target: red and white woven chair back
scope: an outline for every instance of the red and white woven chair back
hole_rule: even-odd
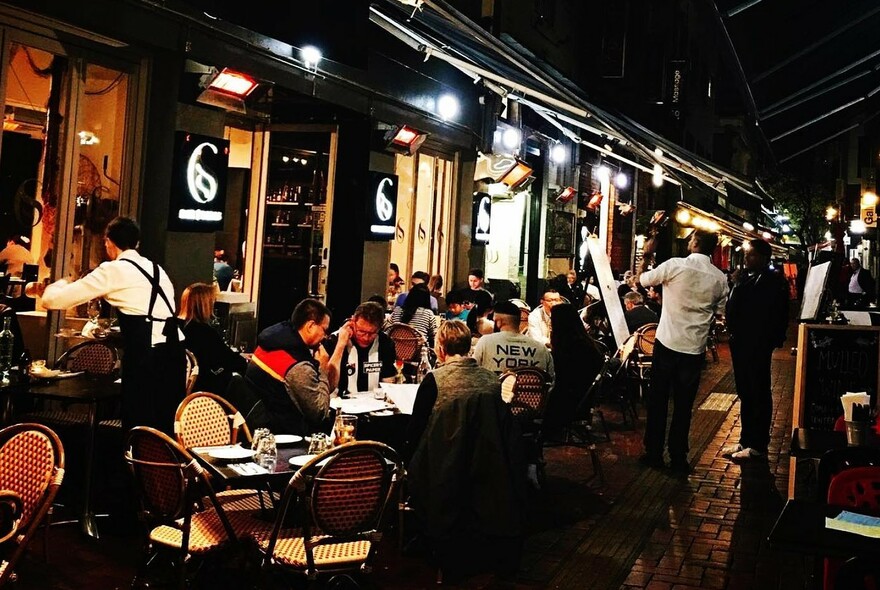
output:
[[[34,424],[21,424],[0,431],[0,490],[14,491],[21,499],[22,507],[22,527],[30,520],[45,499],[49,487],[55,482],[59,486],[63,475],[63,451],[56,435],[46,427]]]
[[[181,402],[176,413],[174,427],[178,443],[185,448],[233,444],[237,443],[239,427],[244,430],[246,439],[250,441],[250,434],[240,413],[224,399],[214,394],[206,392],[198,392],[189,395]]]
[[[102,342],[85,342],[76,345],[68,350],[59,360],[59,367],[64,370],[74,372],[82,371],[94,375],[113,375],[117,368],[118,355],[115,348]]]
[[[501,376],[502,398],[510,404],[511,412],[516,416],[535,418],[540,418],[543,414],[549,392],[549,380],[547,374],[539,369],[525,368],[509,372]]]
[[[344,536],[376,528],[385,502],[389,481],[387,475],[389,470],[384,458],[378,451],[371,449],[365,449],[346,452],[336,455],[319,471],[314,480],[311,497],[313,518],[317,527],[326,534],[337,536]]]
[[[162,433],[148,427],[135,427],[129,434],[126,457],[131,467],[144,512],[154,518],[173,520],[183,513],[186,500],[186,477],[184,471],[185,467],[180,452],[173,441]]]
[[[199,367],[198,362],[195,356],[191,351],[185,349],[186,367],[186,379],[185,386],[186,394],[189,395],[193,390],[199,374]]]
[[[420,361],[422,348],[425,344],[425,338],[413,327],[403,323],[394,323],[387,329],[387,333],[394,343],[397,360],[405,362],[416,362]]]
[[[656,338],[656,331],[658,324],[653,323],[642,326],[634,332],[636,338],[635,343],[636,350],[643,355],[648,357],[653,356],[654,349]]]

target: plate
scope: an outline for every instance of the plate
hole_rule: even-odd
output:
[[[298,443],[303,441],[303,437],[299,435],[281,434],[275,436],[275,441],[277,445],[290,445]]]
[[[394,413],[392,410],[388,409],[384,410],[382,410],[370,412],[370,415],[376,417],[392,416]]]
[[[221,447],[210,450],[207,454],[212,458],[226,460],[239,460],[252,458],[255,454],[254,450],[244,448],[239,446],[233,447]]]
[[[289,459],[289,463],[291,466],[302,467],[306,463],[317,455],[311,454],[305,454],[303,455],[294,456]]]

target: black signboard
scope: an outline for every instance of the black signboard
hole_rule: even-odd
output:
[[[491,213],[492,199],[490,195],[485,193],[478,193],[474,196],[472,216],[472,240],[485,243],[489,241],[491,229]]]
[[[801,330],[806,330],[800,339],[799,352],[803,357],[799,359],[799,382],[798,400],[802,415],[801,426],[821,430],[832,430],[835,422],[844,412],[839,397],[848,392],[866,392],[871,396],[872,404],[876,406],[878,379],[878,359],[880,355],[880,330],[868,327],[842,326],[801,325]]]
[[[376,172],[370,172],[369,196],[366,203],[367,235],[367,240],[374,241],[382,241],[393,240],[395,233],[398,190],[398,175]]]
[[[206,232],[223,230],[229,150],[229,140],[210,137],[180,131],[176,133],[175,143],[168,229],[174,231]]]

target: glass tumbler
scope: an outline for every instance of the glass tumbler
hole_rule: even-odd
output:
[[[348,414],[342,414],[337,417],[337,421],[334,428],[334,445],[342,445],[356,440],[357,416]]]
[[[274,472],[277,460],[277,447],[274,435],[269,433],[262,437],[259,441],[255,456],[255,462],[270,472]]]

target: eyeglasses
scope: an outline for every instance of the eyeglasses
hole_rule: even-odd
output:
[[[362,336],[367,337],[372,337],[377,335],[380,329],[372,329],[374,330],[360,328],[356,323],[353,327],[354,328],[354,332]]]

